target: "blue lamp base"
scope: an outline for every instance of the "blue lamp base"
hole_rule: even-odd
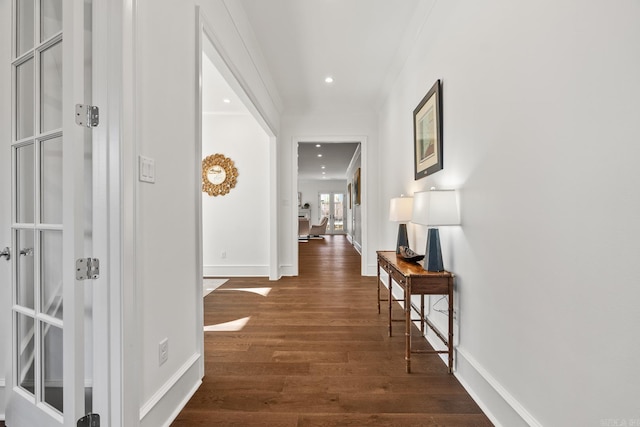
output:
[[[396,254],[400,254],[400,246],[404,246],[409,247],[408,239],[407,228],[406,224],[399,224],[396,249]]]
[[[435,272],[440,272],[444,271],[443,261],[442,256],[439,236],[439,232],[437,228],[428,228],[427,241],[425,255],[423,268],[428,271]]]

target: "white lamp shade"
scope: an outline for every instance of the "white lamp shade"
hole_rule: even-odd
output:
[[[413,202],[413,213],[411,221],[417,224],[437,226],[456,225],[460,225],[460,218],[457,193],[455,190],[434,190],[414,193]]]
[[[390,202],[390,207],[389,220],[396,222],[407,222],[411,221],[412,217],[413,207],[413,198],[409,197],[401,197],[397,198],[392,198]]]

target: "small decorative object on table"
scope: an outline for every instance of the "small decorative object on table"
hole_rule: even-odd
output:
[[[420,255],[416,253],[407,246],[400,246],[399,249],[400,250],[399,255],[404,261],[408,262],[412,262],[416,263],[424,258],[424,255]]]

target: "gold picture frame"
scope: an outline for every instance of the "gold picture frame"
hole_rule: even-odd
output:
[[[233,161],[221,154],[217,153],[204,158],[202,162],[202,191],[211,196],[225,195],[236,186],[238,173]]]

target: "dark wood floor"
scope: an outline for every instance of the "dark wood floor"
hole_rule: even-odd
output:
[[[378,314],[376,304],[376,277],[360,277],[360,256],[342,235],[299,244],[300,276],[272,282],[260,278],[232,279],[204,299],[205,325],[212,325],[251,316],[243,330],[235,332],[205,332],[205,376],[202,386],[171,426],[270,426],[398,426],[492,426],[490,422],[453,376],[448,374],[446,366],[436,355],[417,354],[412,357],[412,374],[405,374],[403,334],[387,337],[386,314]],[[253,293],[228,290],[232,288],[272,288],[266,297]]]
[[[300,244],[300,276],[272,282],[261,278],[232,279],[204,299],[205,325],[211,325],[251,316],[244,328],[236,332],[205,332],[205,376],[202,386],[171,426],[457,426],[492,426],[490,422],[436,355],[418,354],[412,358],[412,374],[405,374],[403,334],[388,338],[386,315],[376,313],[376,277],[360,277],[360,256],[342,235]],[[272,288],[266,297],[253,293],[229,290],[233,288],[266,288]]]

